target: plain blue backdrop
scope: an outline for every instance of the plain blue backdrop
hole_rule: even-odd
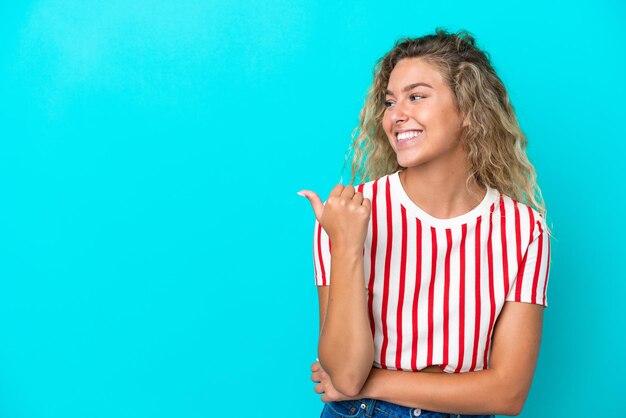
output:
[[[343,157],[372,77],[372,66],[400,36],[421,36],[439,27],[470,30],[488,53],[507,87],[530,145],[529,154],[539,173],[553,231],[551,276],[540,359],[523,417],[561,417],[623,413],[625,336],[624,207],[623,181],[626,47],[623,42],[626,8],[622,1],[543,2],[391,1],[386,2],[288,1],[45,0],[1,2],[0,20],[0,418],[167,417],[257,416],[262,417],[317,417],[322,406],[309,379],[309,366],[316,358],[317,304],[312,261],[313,215],[307,201],[295,193],[309,187],[324,197],[342,176]]]

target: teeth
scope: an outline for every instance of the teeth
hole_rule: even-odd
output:
[[[400,133],[397,135],[397,139],[400,140],[404,140],[412,138],[417,136],[423,131],[409,131],[407,132]]]

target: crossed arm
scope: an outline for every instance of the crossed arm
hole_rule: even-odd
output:
[[[460,414],[491,414],[516,415],[520,413],[530,388],[538,356],[542,329],[543,306],[519,302],[506,302],[495,324],[492,342],[490,369],[456,374],[395,371],[372,368],[367,355],[361,357],[362,363],[355,369],[361,371],[363,363],[371,369],[364,383],[361,387],[347,386],[353,393],[345,394],[332,384],[334,375],[345,376],[345,371],[335,362],[332,372],[327,373],[323,367],[326,363],[312,365],[312,380],[319,382],[314,389],[319,393],[324,393],[321,399],[325,402],[344,399],[374,398],[406,406]],[[328,312],[333,313],[329,308],[335,301],[328,302],[333,290],[328,286],[319,286],[320,324],[323,331]],[[324,342],[337,348],[336,353],[342,353],[341,343],[350,339],[331,341]],[[365,312],[360,309],[354,312],[360,321],[368,320]],[[345,367],[354,367],[354,363],[347,362]]]

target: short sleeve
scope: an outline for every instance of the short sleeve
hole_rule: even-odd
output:
[[[315,221],[313,245],[315,281],[317,286],[325,286],[330,284],[330,265],[331,261],[330,252],[330,241],[328,236],[317,220]]]
[[[531,239],[519,267],[516,277],[509,290],[506,301],[523,302],[542,305],[547,307],[547,287],[549,275],[550,263],[550,239],[543,218],[539,216],[536,220],[535,225]]]

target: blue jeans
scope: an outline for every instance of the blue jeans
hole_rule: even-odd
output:
[[[494,415],[463,415],[434,412],[418,408],[411,408],[384,401],[372,399],[360,399],[326,403],[320,418],[350,418],[354,417],[363,418],[393,418],[397,417],[408,418],[420,417],[427,418],[494,418]]]

